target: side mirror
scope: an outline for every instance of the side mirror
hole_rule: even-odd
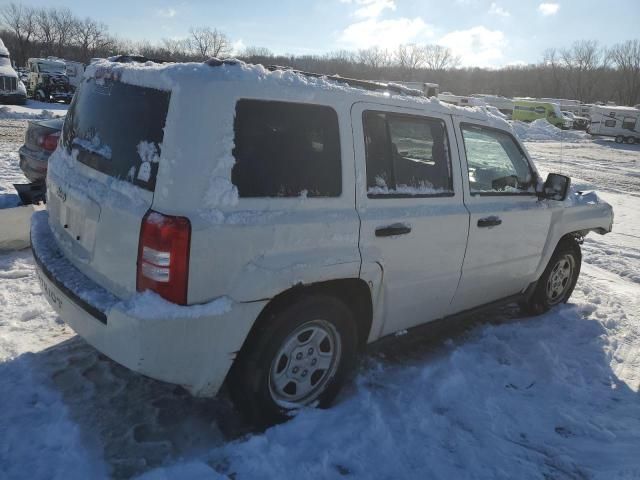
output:
[[[549,173],[542,190],[537,196],[541,199],[547,199],[559,201],[564,201],[568,194],[569,188],[572,180],[567,176],[554,173]]]

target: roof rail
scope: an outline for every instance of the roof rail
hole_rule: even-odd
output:
[[[398,84],[378,82],[374,81],[348,78],[337,75],[329,75],[302,71],[294,69],[290,67],[275,65],[270,65],[266,67],[269,71],[282,70],[291,71],[298,74],[315,78],[324,78],[358,88],[374,91],[389,91],[400,94],[418,97],[425,97],[424,93]]]

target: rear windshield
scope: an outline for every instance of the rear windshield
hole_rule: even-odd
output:
[[[75,96],[64,125],[63,145],[70,154],[74,150],[78,152],[77,159],[82,163],[109,176],[128,182],[150,191],[154,190],[170,96],[169,92],[149,88],[130,85],[116,81],[89,78],[84,80]]]

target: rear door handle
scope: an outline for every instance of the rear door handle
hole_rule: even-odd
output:
[[[479,219],[477,223],[477,226],[481,228],[490,227],[501,225],[502,221],[499,217],[495,216],[490,216],[488,217]]]
[[[375,236],[380,237],[384,237],[402,235],[407,234],[411,232],[411,227],[405,224],[400,223],[396,223],[388,226],[380,227],[376,228],[375,232]]]

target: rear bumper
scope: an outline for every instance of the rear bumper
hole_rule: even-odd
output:
[[[212,396],[216,394],[254,322],[266,302],[236,303],[215,301],[209,304],[182,307],[171,304],[148,294],[137,294],[127,301],[119,299],[81,273],[61,253],[49,226],[47,212],[38,212],[32,217],[31,238],[39,282],[48,301],[64,321],[91,345],[115,361],[134,371],[159,380],[182,385],[195,395]]]

